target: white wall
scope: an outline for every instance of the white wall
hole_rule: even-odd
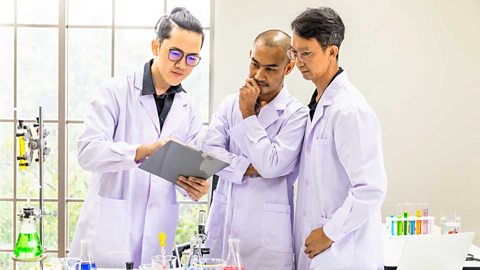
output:
[[[259,32],[272,28],[278,28],[290,33],[290,22],[307,7],[330,6],[340,14],[346,26],[346,37],[340,51],[340,64],[348,73],[350,78],[365,96],[375,110],[382,125],[386,168],[389,176],[388,193],[384,206],[384,214],[389,214],[391,204],[399,202],[428,202],[432,213],[438,218],[441,211],[456,211],[462,215],[462,231],[477,231],[476,244],[480,244],[480,26],[480,1],[472,0],[421,0],[322,1],[300,0],[295,1],[261,0],[215,0],[214,64],[213,79],[214,94],[212,110],[216,109],[226,94],[238,91],[247,74],[249,49],[253,39]],[[287,80],[290,92],[306,103],[314,89],[313,85],[303,80],[296,69]]]

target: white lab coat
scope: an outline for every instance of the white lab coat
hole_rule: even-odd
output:
[[[387,180],[383,160],[381,134],[379,123],[373,111],[361,94],[350,82],[344,70],[332,82],[325,91],[318,104],[312,121],[308,119],[299,170],[298,189],[295,222],[295,244],[297,270],[316,269],[349,269],[362,270],[383,269],[383,250],[381,220],[381,207],[386,191]],[[311,260],[304,252],[306,239],[312,230],[322,226],[327,236],[334,241],[331,247]]]
[[[155,101],[153,95],[141,95],[143,76],[143,70],[125,78],[113,80],[99,91],[97,96],[91,103],[90,112],[85,120],[85,129],[78,141],[78,160],[81,167],[93,173],[86,199],[78,221],[69,256],[80,257],[80,240],[87,238],[92,240],[91,252],[98,267],[124,267],[126,261],[132,260],[137,265],[150,262],[151,256],[160,253],[158,233],[164,231],[167,235],[167,252],[172,251],[178,219],[178,204],[176,199],[175,186],[169,182],[139,169],[134,159],[137,146],[144,143],[149,143],[171,136],[189,144],[197,144],[197,135],[201,127],[201,122],[196,113],[190,97],[185,93],[176,93],[172,106],[161,130]]]
[[[293,241],[292,237],[293,217],[293,183],[288,178],[298,162],[308,113],[307,108],[291,96],[285,87],[272,101],[261,110],[258,116],[250,116],[244,120],[239,107],[239,99],[238,94],[227,96],[213,118],[203,146],[204,151],[209,152],[232,164],[218,173],[220,178],[214,194],[207,225],[208,237],[205,246],[211,248],[211,256],[226,259],[228,252],[227,240],[229,235],[240,239],[240,252],[245,269],[266,270],[291,270],[293,266]],[[263,177],[243,177],[250,162]]]

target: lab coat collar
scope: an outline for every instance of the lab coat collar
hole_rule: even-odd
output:
[[[154,123],[157,132],[160,136],[161,129],[160,128],[158,113],[156,106],[156,103],[153,95],[142,95],[138,98],[140,102],[147,112],[151,121]],[[173,108],[173,103],[172,106]]]
[[[306,139],[310,135],[310,131],[312,131],[323,116],[325,111],[325,107],[330,106],[334,101],[339,92],[338,90],[341,89],[348,80],[347,72],[344,70],[340,74],[336,76],[332,82],[328,85],[321,97],[317,105],[315,113],[311,122],[309,121],[307,122],[307,126]]]
[[[158,113],[156,106],[155,99],[153,94],[142,95],[144,72],[148,69],[144,68],[144,69],[140,71],[135,73],[134,78],[134,83],[135,87],[139,92],[139,101],[148,113],[150,119],[154,124],[159,137],[163,138],[170,136],[182,121],[178,118],[185,115],[184,112],[186,106],[188,106],[188,100],[181,85],[179,85],[183,91],[175,92],[175,97],[171,108],[164,123],[163,130],[161,130],[159,122]]]
[[[258,116],[258,119],[263,128],[267,129],[266,128],[279,119],[279,115],[278,111],[282,111],[286,109],[289,99],[289,94],[286,86],[284,85],[283,87],[274,99],[267,104],[260,112]]]
[[[281,111],[286,109],[289,99],[290,96],[286,85],[283,85],[282,89],[280,91],[277,95],[267,106],[269,105],[273,105],[277,111]]]
[[[334,78],[334,79],[327,87],[321,97],[317,106],[317,108],[323,106],[328,106],[332,104],[335,98],[338,93],[338,89],[341,88],[348,79],[345,69],[339,74]]]
[[[186,117],[187,113],[186,112],[188,108],[189,104],[189,99],[186,93],[176,93],[172,106],[165,120],[161,134],[161,139],[166,138],[172,135],[179,125],[184,122],[182,118]],[[157,119],[157,123],[159,122]],[[158,113],[157,118],[158,120]]]

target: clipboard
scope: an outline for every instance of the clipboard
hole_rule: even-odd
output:
[[[193,176],[205,179],[212,177],[216,173],[231,164],[216,158],[193,147],[179,143],[175,141],[169,141],[162,147],[155,152],[140,165],[139,168],[145,171],[160,177],[176,185],[176,183],[179,176]]]

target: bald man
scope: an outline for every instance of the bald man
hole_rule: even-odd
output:
[[[214,194],[207,225],[208,237],[206,244],[211,250],[211,257],[226,259],[229,248],[227,241],[229,237],[240,239],[240,255],[245,269],[266,270],[291,270],[293,266],[293,249],[292,230],[293,210],[292,206],[293,196],[293,182],[290,177],[297,163],[303,140],[308,111],[304,105],[290,95],[284,83],[284,77],[291,72],[293,65],[286,54],[290,46],[290,36],[280,30],[269,30],[257,35],[250,52],[249,76],[238,93],[226,97],[213,117],[202,149],[232,164],[218,173],[219,181]]]

